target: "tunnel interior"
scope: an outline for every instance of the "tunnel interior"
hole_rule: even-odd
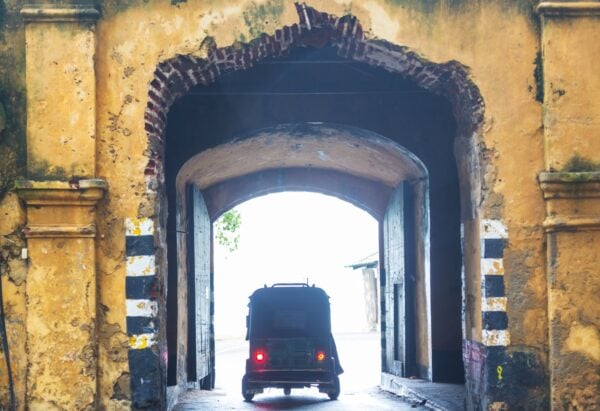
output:
[[[224,74],[209,86],[196,86],[174,103],[168,114],[165,151],[165,178],[168,209],[167,231],[168,279],[167,309],[168,385],[177,384],[184,367],[187,380],[202,378],[190,371],[189,361],[195,361],[190,354],[183,363],[177,353],[186,345],[177,339],[181,313],[178,265],[189,263],[179,255],[177,235],[177,209],[188,205],[178,203],[177,178],[183,166],[199,153],[209,153],[220,145],[249,139],[256,131],[292,124],[296,139],[311,135],[311,128],[297,125],[322,123],[366,130],[384,137],[405,148],[423,163],[427,171],[427,183],[416,190],[415,180],[396,185],[337,170],[324,170],[313,164],[306,164],[301,167],[273,166],[223,180],[218,180],[190,189],[203,197],[210,222],[228,209],[250,198],[270,192],[296,190],[325,192],[351,202],[371,213],[381,223],[380,261],[387,259],[384,232],[386,207],[394,198],[404,203],[405,214],[414,208],[415,198],[429,198],[421,204],[428,204],[430,313],[426,313],[411,300],[410,290],[405,296],[409,309],[406,327],[408,352],[417,350],[416,330],[430,314],[431,375],[421,369],[417,360],[407,363],[403,370],[397,370],[387,361],[383,371],[419,376],[442,382],[463,382],[461,319],[461,253],[459,183],[454,148],[456,124],[449,101],[419,87],[410,80],[380,68],[338,57],[333,47],[326,46],[321,48],[297,47],[284,57],[263,60],[247,70]],[[416,254],[415,231],[420,227],[407,217],[402,228],[407,256],[404,262],[406,279],[415,277],[410,256]],[[265,159],[255,158],[257,164]]]

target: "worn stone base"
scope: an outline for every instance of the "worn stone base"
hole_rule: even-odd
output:
[[[393,393],[419,402],[423,405],[433,410],[441,410],[446,411],[463,410],[465,407],[465,387],[460,384],[434,383],[425,380],[417,379],[409,379],[400,377],[386,373],[382,373],[381,378],[381,387],[382,389]]]

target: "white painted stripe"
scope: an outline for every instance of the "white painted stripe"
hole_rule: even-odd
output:
[[[481,258],[481,271],[483,275],[504,275],[504,271],[503,260],[502,258]]]
[[[127,257],[126,262],[126,276],[151,276],[155,275],[155,257],[152,255],[148,256],[131,256]]]
[[[482,311],[506,311],[507,303],[507,297],[482,297]]]
[[[499,220],[482,219],[480,225],[480,235],[481,239],[487,239],[508,238],[507,228],[503,222]]]
[[[486,346],[508,346],[510,343],[510,334],[508,330],[482,330],[482,343]]]
[[[136,317],[154,317],[158,314],[158,309],[157,302],[155,301],[144,299],[126,299],[127,316]]]
[[[134,335],[129,337],[129,342],[130,348],[135,349],[144,349],[152,346],[157,343],[157,335],[154,333],[149,333],[145,334]]]
[[[125,219],[126,236],[131,236],[154,235],[154,223],[152,219],[148,218],[137,219],[131,218]]]

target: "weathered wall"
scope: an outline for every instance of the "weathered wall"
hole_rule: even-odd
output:
[[[474,83],[478,86],[485,101],[485,124],[480,153],[485,164],[482,218],[502,221],[508,230],[501,274],[505,289],[509,336],[503,362],[513,364],[513,373],[496,374],[493,385],[515,389],[514,402],[527,401],[531,408],[547,407],[547,393],[540,389],[549,379],[547,372],[548,330],[546,260],[543,225],[545,204],[536,178],[541,169],[562,170],[576,154],[586,158],[587,171],[600,161],[599,132],[600,86],[596,70],[600,57],[597,18],[583,18],[576,22],[559,19],[544,29],[544,124],[546,128],[546,157],[542,129],[540,33],[533,0],[459,1],[374,0],[353,2],[316,0],[307,2],[318,9],[339,16],[352,12],[360,19],[368,35],[406,46],[433,62],[456,60],[468,67]],[[148,193],[145,169],[150,156],[144,120],[148,99],[148,87],[157,64],[180,53],[205,57],[208,47],[216,43],[219,47],[250,40],[263,32],[271,34],[277,27],[298,22],[293,3],[280,0],[255,1],[211,1],[105,0],[101,5],[102,16],[93,31],[64,23],[60,29],[42,22],[31,28],[31,55],[38,58],[27,70],[29,147],[28,168],[30,179],[66,179],[97,176],[109,182],[109,191],[100,206],[97,218],[98,348],[98,407],[125,409],[130,405],[125,271],[125,218],[154,217],[156,199]],[[28,269],[18,258],[24,240],[19,233],[25,217],[14,193],[5,194],[17,175],[25,175],[25,38],[22,22],[17,12],[22,2],[4,1],[0,12],[0,237],[2,276],[17,395],[23,406],[27,357],[24,349],[26,304],[24,287]],[[468,250],[466,297],[468,304],[466,335],[475,351],[464,354],[476,362],[482,352],[481,283],[478,250]],[[597,344],[598,313],[589,308],[577,318],[587,318],[583,324],[555,337],[566,343],[565,350],[581,356],[597,367],[598,359],[576,348]],[[597,244],[596,237],[578,237],[576,241],[567,235],[555,243],[567,250],[561,256],[561,267],[577,265],[580,276],[593,277],[593,269],[572,252],[583,245]],[[567,302],[593,298],[594,282],[585,289],[574,287]],[[466,222],[465,235],[473,245],[478,239],[479,222]],[[550,302],[555,312],[561,312],[564,305],[555,299]],[[517,388],[524,375],[532,391]],[[81,51],[73,44],[83,45],[86,58],[77,63]],[[2,402],[6,404],[6,384],[2,382]],[[86,109],[95,105],[96,115]]]
[[[14,383],[15,396],[22,408],[25,398],[27,358],[25,347],[26,335],[25,323],[26,311],[25,287],[27,275],[27,267],[25,261],[21,260],[21,249],[26,246],[21,231],[25,224],[25,214],[16,194],[12,190],[15,178],[25,175],[26,150],[25,135],[26,118],[25,91],[25,41],[24,32],[19,15],[20,1],[2,1],[0,5],[0,273],[3,290],[5,317]],[[0,404],[9,404],[9,397],[7,373],[3,350],[0,354]]]
[[[544,129],[547,172],[539,177],[546,201],[547,263],[548,308],[550,348],[549,353],[550,390],[552,406],[557,409],[594,409],[600,406],[600,287],[597,264],[600,247],[599,192],[600,150],[600,103],[597,97],[600,92],[600,78],[596,72],[600,61],[600,45],[594,40],[600,36],[600,3],[592,2],[572,5],[542,6],[542,46],[545,84],[544,95]]]

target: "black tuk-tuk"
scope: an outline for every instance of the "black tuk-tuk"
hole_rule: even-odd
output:
[[[242,395],[246,401],[251,401],[256,393],[262,393],[265,387],[283,388],[285,395],[290,395],[292,388],[300,388],[316,386],[333,400],[338,398],[340,391],[339,376],[343,371],[340,365],[334,340],[331,331],[329,298],[323,289],[303,283],[285,283],[257,289],[250,297],[246,339],[249,343],[249,357],[246,361],[246,372],[242,380]]]

